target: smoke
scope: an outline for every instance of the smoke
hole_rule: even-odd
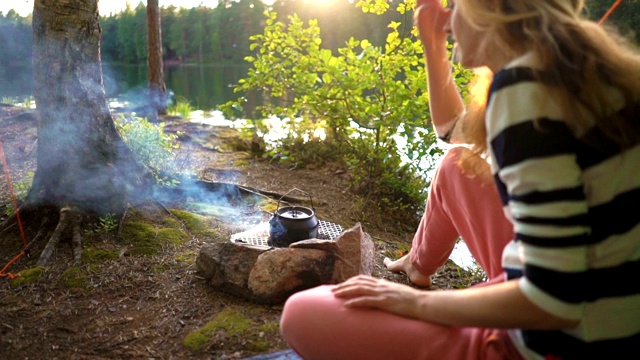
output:
[[[107,63],[103,63],[103,82],[107,96],[110,100],[110,105],[113,110],[135,114],[135,116],[142,117],[152,120],[156,120],[158,108],[167,108],[175,103],[175,94],[171,89],[167,89],[164,95],[151,94],[148,83],[146,66],[134,65],[118,65],[119,71],[114,67]]]
[[[257,204],[264,201],[263,197],[252,192],[241,186],[232,183],[205,181],[190,176],[186,176],[180,179],[180,185],[175,187],[156,187],[153,196],[156,200],[166,204],[176,204],[190,211],[205,216],[211,216],[217,218],[225,223],[233,225],[243,229],[247,229],[268,220],[271,214],[258,208]]]
[[[3,98],[17,98],[21,100],[31,95],[33,91],[32,70],[31,65],[33,37],[31,27],[26,24],[21,24],[20,18],[11,19],[7,17],[0,16],[0,100]]]

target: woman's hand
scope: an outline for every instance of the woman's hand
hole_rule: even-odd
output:
[[[335,286],[332,291],[337,298],[345,299],[345,306],[355,308],[373,308],[402,316],[431,322],[446,326],[466,326],[496,328],[519,328],[545,330],[567,329],[578,325],[578,321],[556,317],[536,306],[521,292],[517,279],[483,286],[457,290],[431,291],[421,291],[408,286],[368,276],[359,275]]]
[[[374,278],[369,276],[360,275],[349,279],[333,288],[333,292],[336,297],[346,299],[345,306],[350,307],[374,308],[411,318],[419,318],[420,309],[420,299],[426,295],[426,292],[415,289],[408,286],[381,279]]]
[[[450,10],[443,8],[441,0],[418,0],[414,14],[414,23],[419,32],[420,38],[425,48],[432,46],[436,46],[444,44],[448,35],[448,32],[445,27],[446,27],[450,14]]]

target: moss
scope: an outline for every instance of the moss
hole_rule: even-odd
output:
[[[189,207],[199,214],[206,216],[210,216],[214,217],[223,218],[236,215],[237,211],[232,208],[229,204],[224,203],[220,204],[200,203],[188,203]]]
[[[196,259],[197,256],[195,251],[186,251],[179,254],[174,259],[178,262],[190,263],[194,263]]]
[[[276,322],[269,322],[271,323],[266,323],[260,326],[258,329],[263,332],[267,334],[279,334],[280,330],[279,324]]]
[[[188,236],[185,232],[174,228],[163,228],[157,229],[152,225],[141,222],[128,222],[123,226],[122,237],[127,244],[133,245],[128,251],[128,255],[141,256],[151,256],[155,255],[161,251],[165,245],[170,244],[176,246],[184,243]]]
[[[257,202],[255,206],[259,209],[266,212],[270,213],[274,213],[277,210],[278,206],[277,201],[269,200],[271,199],[268,199]]]
[[[265,339],[258,339],[260,340],[249,341],[246,345],[244,350],[260,353],[270,350],[270,346],[269,342]]]
[[[135,243],[156,236],[156,229],[152,226],[148,224],[141,222],[126,222],[123,227],[122,232],[122,238],[128,243]]]
[[[120,255],[116,252],[107,250],[91,248],[87,248],[83,250],[82,257],[84,264],[92,264],[101,263],[105,262],[109,260],[117,259]]]
[[[45,268],[41,266],[37,266],[37,267],[25,270],[19,272],[19,277],[10,280],[10,284],[12,287],[22,285],[35,283],[40,280],[45,271]]]
[[[164,226],[165,227],[175,229],[180,229],[182,228],[182,224],[179,221],[172,217],[171,217],[168,216],[163,218],[162,222]]]
[[[140,222],[127,222],[123,227],[122,236],[126,243],[134,245],[128,251],[128,255],[141,256],[151,256],[157,254],[162,248],[162,244],[157,241],[157,230],[152,226],[148,224]]]
[[[187,335],[183,341],[184,346],[193,351],[201,350],[210,340],[213,333],[218,330],[224,330],[227,335],[231,336],[244,333],[254,325],[252,321],[241,313],[231,310],[226,310],[217,315],[214,319],[210,321],[203,327]]]
[[[164,243],[168,243],[176,246],[181,244],[187,239],[187,235],[182,231],[172,228],[164,228],[158,230],[157,235],[157,241]]]
[[[183,222],[188,231],[197,236],[215,237],[219,234],[212,230],[208,221],[206,217],[186,211],[178,209],[172,209],[171,212]]]
[[[87,281],[86,274],[79,267],[73,267],[68,269],[62,274],[61,278],[66,288],[89,288]]]
[[[256,334],[250,334],[252,335],[247,337],[250,339],[246,344],[243,350],[251,351],[253,352],[262,353],[270,350],[271,346],[268,339],[272,339],[276,337],[280,336],[280,330],[279,323],[275,322],[270,322],[262,325],[252,331]]]

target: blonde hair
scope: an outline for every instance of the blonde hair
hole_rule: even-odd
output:
[[[471,144],[470,151],[461,153],[459,160],[459,164],[465,173],[470,176],[477,176],[484,182],[489,182],[493,181],[490,170],[487,163],[484,159],[488,153],[488,145],[486,141],[487,133],[485,125],[485,111],[488,91],[492,80],[493,74],[490,69],[484,67],[482,68],[474,69],[474,77],[469,86],[468,98],[466,99],[467,105],[467,111],[462,121],[461,141],[466,144]]]
[[[583,17],[584,0],[457,0],[456,4],[469,24],[485,32],[485,38],[495,39],[510,56],[532,50],[541,62],[541,68],[536,71],[536,77],[551,88],[563,102],[568,125],[573,129],[579,131],[595,126],[622,149],[640,142],[640,114],[640,55],[637,48],[611,28],[601,26]],[[486,154],[487,146],[484,125],[484,112],[489,85],[477,80],[472,91],[485,97],[482,101],[472,100],[469,106],[468,116],[465,120],[465,137],[477,154]],[[623,96],[626,105],[622,111],[618,111],[610,98],[604,95],[611,87],[616,88]],[[593,116],[594,122],[586,123],[583,117],[577,115],[581,106],[587,109]]]

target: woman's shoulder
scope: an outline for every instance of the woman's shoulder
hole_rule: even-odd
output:
[[[510,67],[502,70],[495,74],[492,84],[490,88],[490,93],[496,92],[504,88],[524,82],[533,82],[537,81],[535,75],[535,70],[529,67]]]
[[[504,87],[522,82],[529,82],[536,81],[535,73],[540,70],[540,63],[534,53],[530,52],[518,57],[510,62],[501,70],[495,73],[490,91],[493,92],[499,90]]]

